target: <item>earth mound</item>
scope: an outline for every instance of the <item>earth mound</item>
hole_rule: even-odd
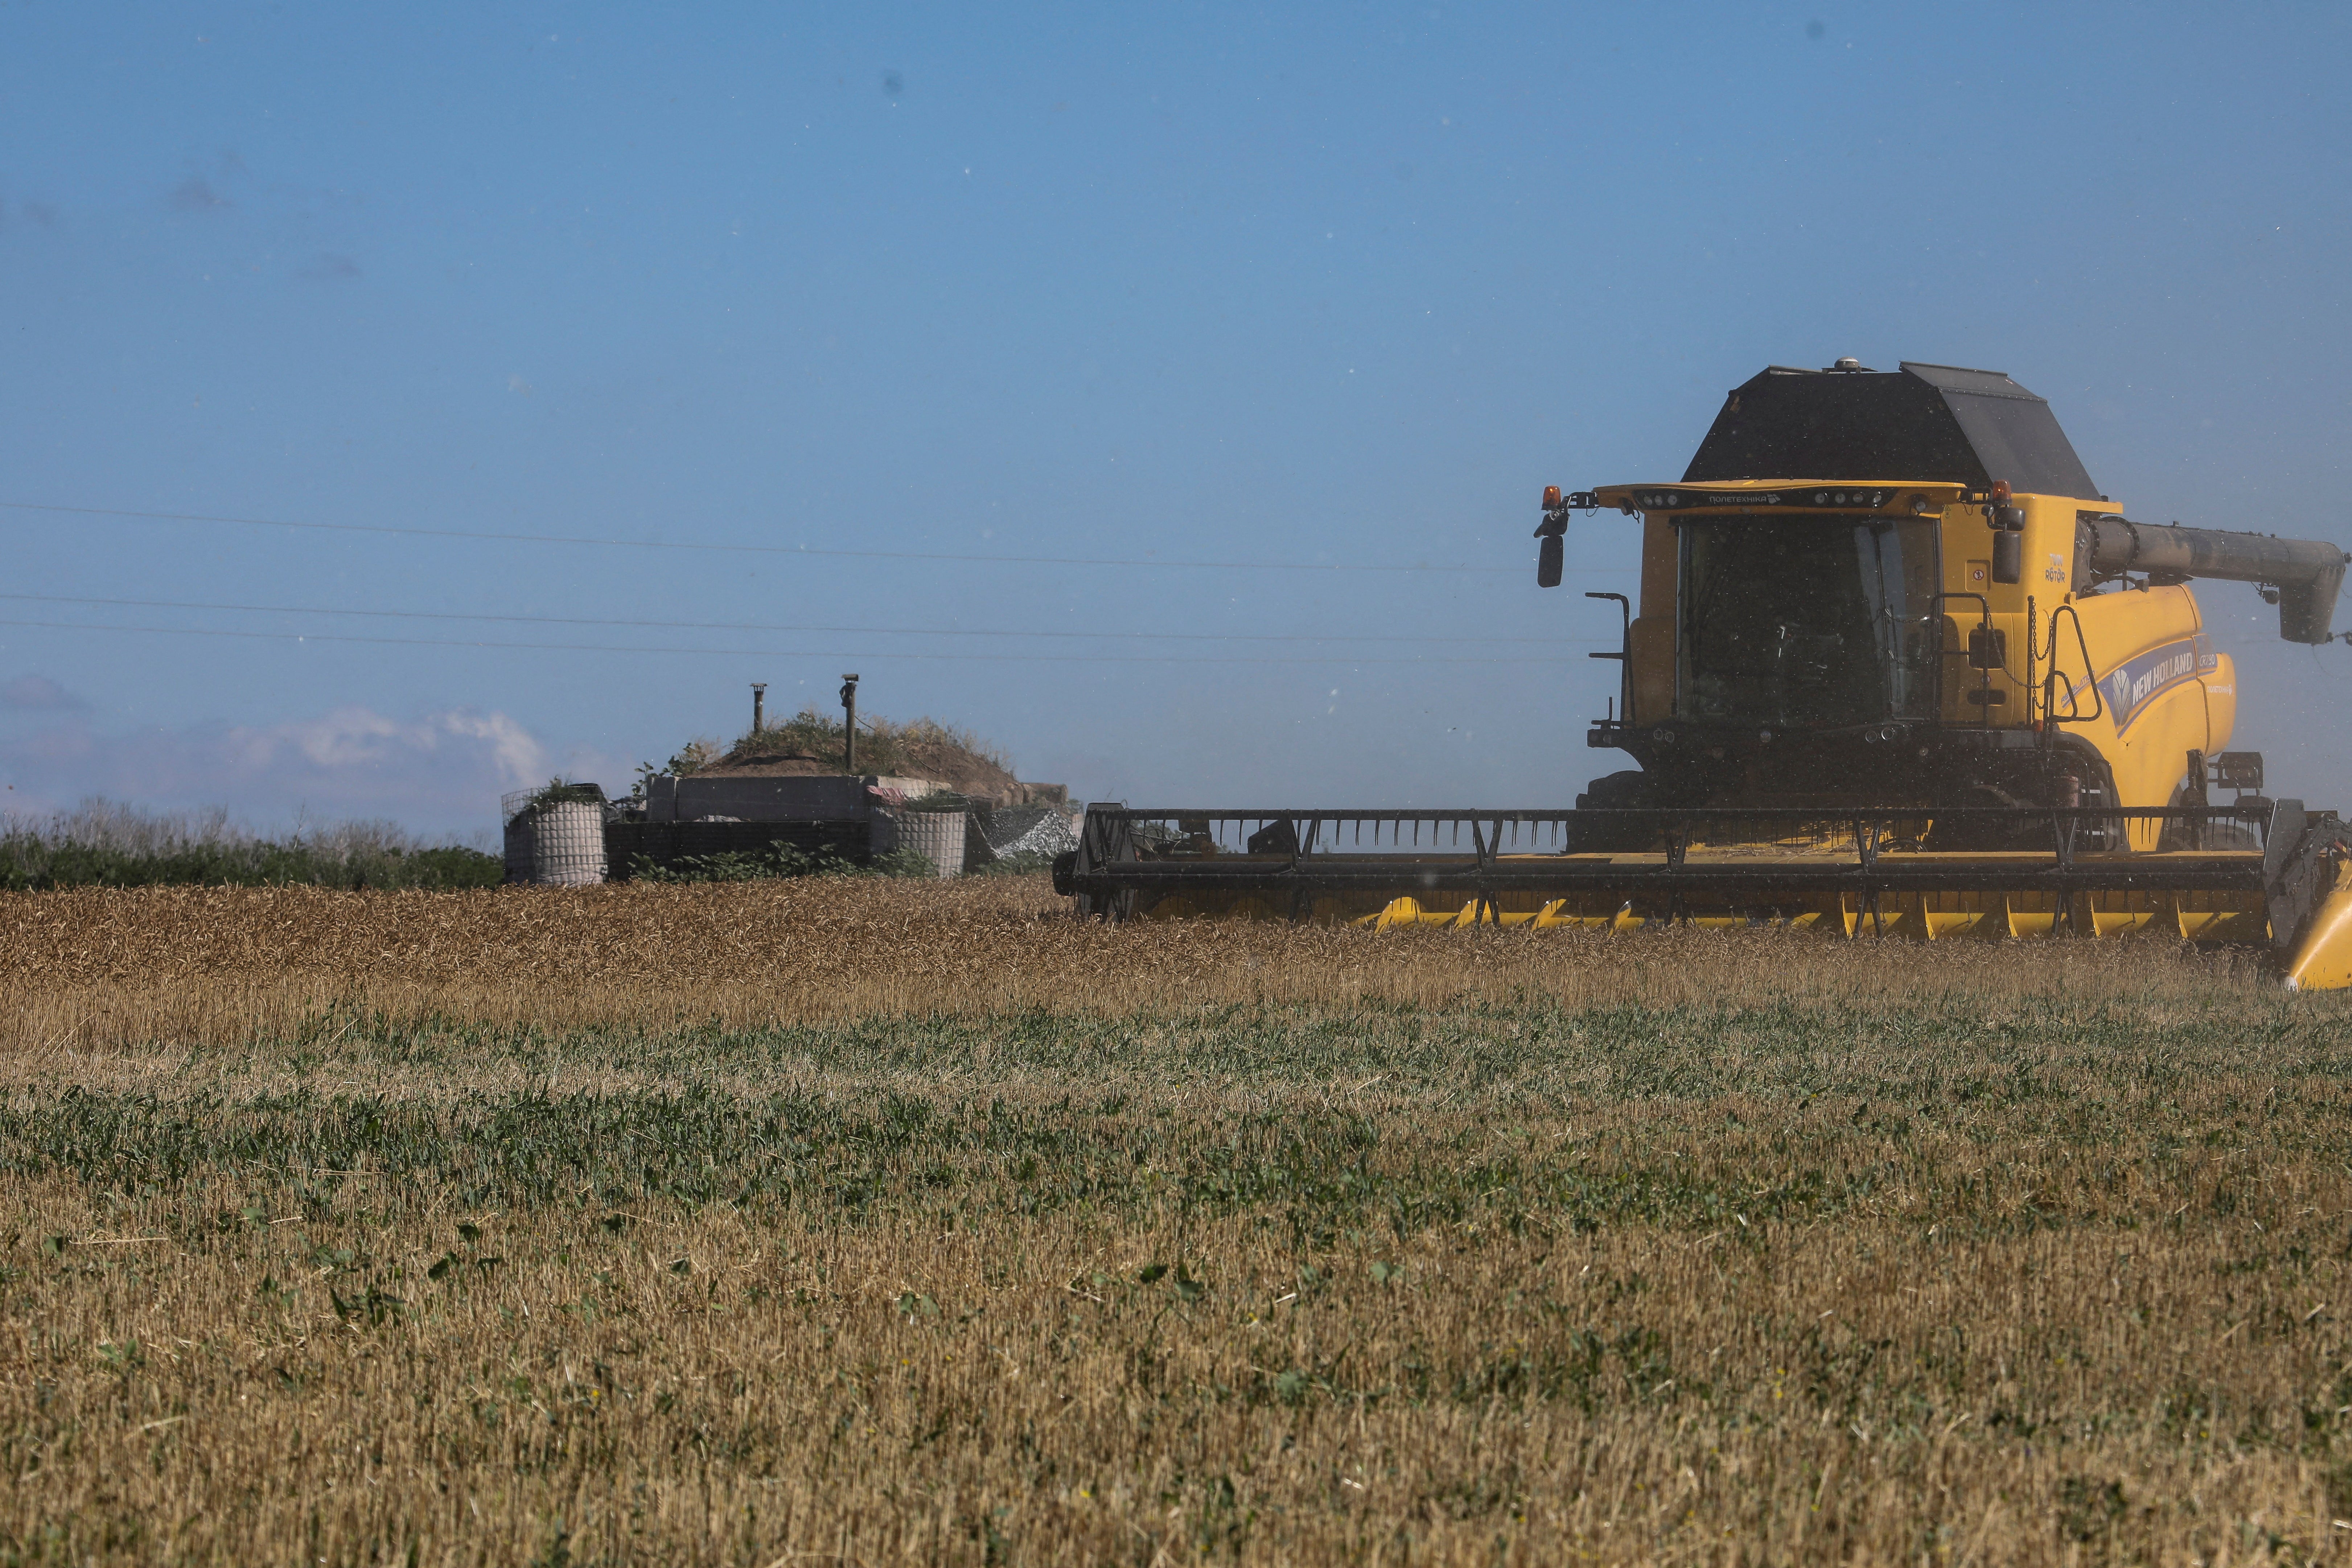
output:
[[[1065,785],[1022,782],[1016,778],[1001,752],[967,731],[926,718],[904,724],[861,718],[857,736],[857,773],[928,779],[994,809],[1028,805],[1066,806],[1067,792]],[[691,770],[697,777],[844,775],[844,729],[839,720],[805,710],[790,721],[746,733],[724,752]]]

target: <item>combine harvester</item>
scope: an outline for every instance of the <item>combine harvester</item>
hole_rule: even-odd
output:
[[[1732,393],[1681,480],[1544,494],[1538,582],[1558,586],[1572,513],[1612,509],[1638,521],[1643,544],[1639,605],[1615,594],[1622,631],[1620,694],[1586,738],[1641,764],[1592,781],[1571,810],[1087,809],[1078,849],[1056,863],[1055,886],[1089,915],[1147,920],[1212,917],[1548,930],[1782,924],[1850,937],[2032,939],[2137,933],[2271,947],[2292,987],[2352,986],[2352,834],[2336,814],[2263,796],[2261,756],[2228,751],[2238,696],[2232,661],[2206,637],[2190,579],[2253,583],[2278,608],[2284,639],[2325,643],[2348,557],[2335,544],[2130,521],[2097,490],[2045,402],[2000,374],[1907,363],[1889,374],[1843,361],[1823,372],[1770,368]]]

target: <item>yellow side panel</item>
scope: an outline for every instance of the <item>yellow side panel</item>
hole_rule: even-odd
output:
[[[1676,599],[1679,589],[1679,534],[1665,514],[1646,515],[1643,525],[1641,589],[1636,609],[1639,616],[1671,623],[1676,612]]]
[[[2125,806],[2158,806],[2169,804],[2183,777],[2189,750],[2210,751],[2204,687],[2192,679],[2179,682],[2146,702],[2121,736],[2109,742],[2119,802]],[[2130,825],[2129,840],[2135,850],[2154,850],[2162,828],[2159,823],[2140,820]]]
[[[1674,626],[1671,617],[1643,616],[1633,621],[1631,630],[1633,679],[1634,722],[1647,725],[1665,721],[1672,712],[1675,667]]]
[[[2352,989],[2352,860],[2339,865],[2335,888],[2317,910],[2310,929],[2289,964],[2286,982],[2290,987],[2316,990]]]
[[[1632,631],[1633,721],[1643,725],[1662,722],[1671,716],[1674,698],[1675,617],[1679,572],[1679,538],[1673,525],[1663,516],[1653,516],[1644,521],[1640,594]]]
[[[2228,750],[2233,734],[2236,706],[2235,664],[2230,656],[2223,654],[2219,657],[2218,668],[2204,677],[2201,681],[2206,696],[2208,743],[2209,753]]]
[[[2093,744],[2106,759],[2115,774],[2119,805],[2129,807],[2167,805],[2182,776],[2189,749],[2213,751],[2207,718],[2208,695],[2200,680],[2181,679],[2139,704],[2119,733],[2115,724],[2116,707],[2107,702],[2107,717],[2066,727]],[[2103,679],[2128,659],[2169,642],[2193,638],[2201,625],[2194,596],[2182,585],[2106,592],[2074,602],[2095,669]],[[2080,659],[2069,626],[2060,636],[2058,664],[2067,679],[2080,680]],[[2134,849],[2152,849],[2161,827],[2155,824],[2134,824],[2128,837]],[[2087,689],[2079,699],[2082,711],[2092,712],[2095,698]]]

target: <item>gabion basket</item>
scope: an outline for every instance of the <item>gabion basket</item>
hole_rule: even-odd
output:
[[[503,795],[505,880],[511,885],[580,886],[602,883],[607,878],[604,830],[609,809],[601,787],[593,784],[559,784]]]
[[[965,868],[968,806],[958,797],[933,805],[922,800],[909,802],[892,812],[896,847],[913,850],[929,861],[938,879],[961,877]]]

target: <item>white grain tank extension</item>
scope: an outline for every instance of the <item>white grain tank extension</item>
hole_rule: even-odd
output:
[[[604,882],[606,872],[604,833],[607,810],[601,787],[591,784],[556,784],[510,793],[503,796],[505,880],[509,884],[550,886],[585,886]]]

